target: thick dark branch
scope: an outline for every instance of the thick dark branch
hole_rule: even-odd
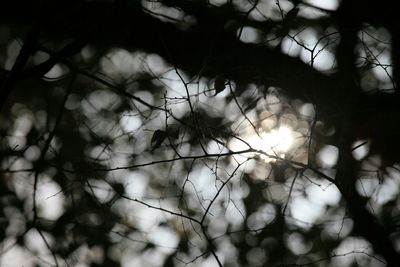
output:
[[[49,2],[47,6],[47,11],[41,18],[41,29],[47,40],[60,41],[68,39],[86,40],[95,47],[121,47],[131,51],[138,50],[159,54],[180,69],[191,75],[200,74],[211,78],[222,72],[226,77],[239,83],[257,83],[283,87],[288,93],[294,97],[308,98],[312,95],[310,85],[311,77],[315,82],[314,87],[321,88],[319,101],[323,102],[329,99],[329,94],[334,88],[334,79],[315,70],[297,58],[292,58],[275,49],[240,42],[233,33],[225,30],[222,21],[228,21],[230,14],[221,13],[218,26],[211,23],[198,25],[182,30],[175,24],[163,22],[149,15],[139,6],[132,5],[122,10],[117,8],[113,4],[102,2],[89,2],[73,3],[61,1],[56,5]],[[9,4],[7,14],[0,14],[0,20],[18,28],[28,25],[31,15],[26,9],[20,10],[23,1],[16,1]],[[216,17],[212,12],[201,16]]]
[[[48,10],[41,18],[40,26],[43,37],[56,42],[68,39],[82,40],[101,50],[105,47],[120,47],[131,51],[140,50],[161,55],[176,67],[193,76],[199,74],[210,78],[222,73],[227,78],[240,84],[255,83],[266,86],[275,86],[283,88],[288,95],[293,98],[299,98],[325,107],[336,106],[341,100],[336,93],[339,83],[335,74],[328,75],[315,70],[308,64],[303,62],[298,58],[293,58],[283,53],[278,49],[273,49],[266,46],[241,43],[234,34],[224,29],[223,21],[228,21],[234,12],[218,12],[219,17],[214,14],[219,9],[203,10],[199,11],[202,17],[207,17],[219,24],[199,22],[187,29],[181,29],[178,24],[164,22],[150,15],[138,5],[134,4],[121,9],[108,2],[78,2],[60,1],[55,4],[50,1],[46,4]],[[20,9],[20,5],[33,8],[35,1],[20,1],[8,1],[4,9],[8,13],[0,13],[0,21],[9,25],[18,31],[28,26],[33,17],[28,8]],[[218,21],[212,19],[218,17]]]

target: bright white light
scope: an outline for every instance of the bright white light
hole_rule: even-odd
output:
[[[269,130],[263,130],[261,127],[256,135],[253,127],[247,127],[241,135],[240,133],[240,139],[231,139],[228,146],[233,151],[239,151],[248,149],[250,145],[252,149],[264,152],[264,154],[253,152],[234,156],[234,161],[237,162],[242,163],[254,156],[257,155],[267,163],[276,161],[276,158],[271,158],[274,157],[285,158],[285,154],[296,149],[299,145],[298,138],[298,132],[292,130],[292,128],[286,125],[282,125]],[[249,168],[250,162],[245,165]]]
[[[249,143],[253,149],[261,150],[270,155],[278,156],[283,158],[286,152],[290,149],[293,142],[293,130],[286,126],[282,126],[277,129],[274,129],[268,132],[263,132],[259,135],[254,135],[250,137]],[[260,156],[267,162],[273,161],[274,160],[264,155]]]
[[[317,7],[322,8],[329,10],[335,10],[337,9],[339,5],[339,1],[335,0],[318,1],[316,0],[307,0],[306,2]]]

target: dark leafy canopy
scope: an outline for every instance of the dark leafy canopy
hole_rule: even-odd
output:
[[[330,6],[315,6],[307,1],[264,0],[246,1],[179,1],[171,0],[149,1],[17,1],[2,1],[0,15],[0,161],[0,220],[1,262],[10,266],[367,266],[399,266],[399,186],[400,112],[399,108],[400,48],[396,8],[392,1],[319,1]]]

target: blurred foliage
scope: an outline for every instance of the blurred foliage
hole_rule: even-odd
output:
[[[399,36],[394,4],[388,1],[378,5],[371,1],[327,1],[323,3],[290,0],[228,1],[161,0],[157,1],[116,0],[112,1],[17,1],[2,2],[0,17],[0,263],[9,266],[354,266],[398,266],[400,205],[399,200],[400,173],[399,46]]]

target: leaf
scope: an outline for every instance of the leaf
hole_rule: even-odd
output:
[[[282,37],[287,35],[295,24],[295,22],[294,22],[298,14],[299,10],[300,9],[296,7],[292,9],[286,14],[286,15],[283,21],[282,20],[282,24],[277,33],[278,35]]]
[[[151,141],[152,150],[154,150],[159,147],[160,147],[162,143],[165,139],[167,137],[167,133],[165,131],[161,130],[156,130],[153,135]]]
[[[221,75],[217,75],[219,76],[216,76],[214,84],[215,94],[214,96],[218,94],[224,90],[225,88],[225,77]]]
[[[119,196],[124,195],[125,191],[125,188],[123,184],[122,183],[114,182],[116,183],[112,183],[110,184],[113,189]]]
[[[300,8],[296,7],[292,9],[286,14],[285,19],[286,21],[290,22],[297,17],[298,11],[299,13],[299,9]]]
[[[175,140],[179,138],[179,134],[180,134],[179,128],[175,127],[170,127],[169,125],[168,130],[168,131],[167,135],[173,140]]]

